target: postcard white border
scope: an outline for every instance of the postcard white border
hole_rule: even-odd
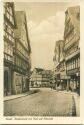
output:
[[[83,115],[84,117],[84,85],[83,80],[84,74],[83,76],[84,70],[84,53],[83,55],[84,49],[84,1],[82,0],[68,0],[70,1],[66,0],[52,0],[52,2],[80,2],[80,12],[81,16],[79,17],[81,17],[80,22],[80,30],[81,28],[80,32],[81,30],[80,35],[80,45],[81,61],[80,59],[81,66],[80,71],[81,69],[80,77],[81,75],[80,80],[81,86],[80,90],[81,88],[80,95],[81,95],[80,98],[80,117],[53,117],[53,120],[10,120],[6,120],[6,117],[3,116],[3,109],[4,111],[3,104],[3,83],[2,85],[3,81],[3,2],[0,2],[0,123],[3,124],[83,124],[84,119]],[[37,1],[33,0],[9,0],[11,3],[11,1],[16,2],[51,2],[51,0],[35,0]],[[30,118],[25,116],[23,117],[19,117],[19,116],[16,118]],[[16,116],[12,117],[14,116],[8,118],[12,118],[14,119],[15,117]],[[6,0],[5,0],[6,2],[8,1]],[[33,118],[32,116],[31,118]],[[36,119],[36,116],[35,117]]]

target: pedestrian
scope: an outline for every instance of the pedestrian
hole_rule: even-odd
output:
[[[52,84],[51,86],[51,91],[52,89]]]

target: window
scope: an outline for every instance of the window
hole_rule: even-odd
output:
[[[75,60],[73,60],[73,70],[75,67]]]
[[[9,7],[9,11],[12,16],[13,14],[12,9],[13,8]]]
[[[77,19],[80,20],[80,13],[77,13]]]
[[[67,70],[69,70],[69,63],[67,63]]]
[[[17,55],[16,58],[16,65],[18,65]]]
[[[7,42],[4,42],[4,51],[6,54],[7,50]]]
[[[77,58],[76,60],[76,69],[77,67]]]
[[[14,33],[12,29],[11,32],[11,34],[14,38]]]
[[[12,24],[14,24],[13,13],[12,12],[12,8],[11,7],[7,7],[7,10],[6,15],[8,19],[9,19]]]
[[[17,64],[19,67],[19,58],[17,58]]]
[[[6,23],[4,26],[4,30],[7,31],[7,27],[8,28]]]
[[[10,21],[13,25],[14,23],[14,21],[13,16],[10,16]]]
[[[5,23],[4,26],[4,31],[5,29],[4,33],[4,37],[5,35],[10,41],[14,42],[14,38],[13,40],[12,38],[14,34],[14,33],[10,26]]]
[[[72,68],[72,62],[70,62],[70,71]]]
[[[71,60],[71,69],[73,69],[73,62]]]
[[[11,42],[11,36],[9,34],[9,39]]]
[[[69,71],[70,69],[70,62],[69,64]]]
[[[11,34],[11,30],[8,26],[8,33]]]
[[[80,67],[80,58],[78,58],[78,67]]]
[[[3,1],[3,14],[5,14],[5,10],[6,6],[5,8],[5,3]]]
[[[10,46],[10,55],[13,55],[13,47]]]
[[[79,59],[77,57],[77,69],[79,66]]]

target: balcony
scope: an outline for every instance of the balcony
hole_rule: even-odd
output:
[[[66,61],[74,57],[79,54],[80,54],[80,49],[79,49],[73,53],[65,58]]]
[[[73,39],[69,39],[71,40],[66,43],[65,44],[65,49],[64,47],[65,51],[71,47],[78,41],[79,41],[79,35],[76,35],[71,38]]]

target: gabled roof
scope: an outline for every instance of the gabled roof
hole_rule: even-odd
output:
[[[71,22],[74,27],[74,29],[78,32],[76,33],[80,34],[80,6],[77,6],[73,7],[69,7],[65,13],[67,13],[67,11],[70,17]]]
[[[24,11],[15,11],[16,22],[17,24],[17,29],[15,31],[15,36],[16,38],[20,38],[21,36],[22,28],[24,23],[25,28],[27,41],[25,39],[25,44],[23,41],[24,46],[28,49],[30,55],[31,51],[31,49],[29,37],[28,32],[27,25],[26,12]]]
[[[56,53],[57,49],[58,46],[59,48],[59,45],[64,44],[64,40],[58,40],[58,42],[57,40],[55,44],[55,48],[54,52]]]

